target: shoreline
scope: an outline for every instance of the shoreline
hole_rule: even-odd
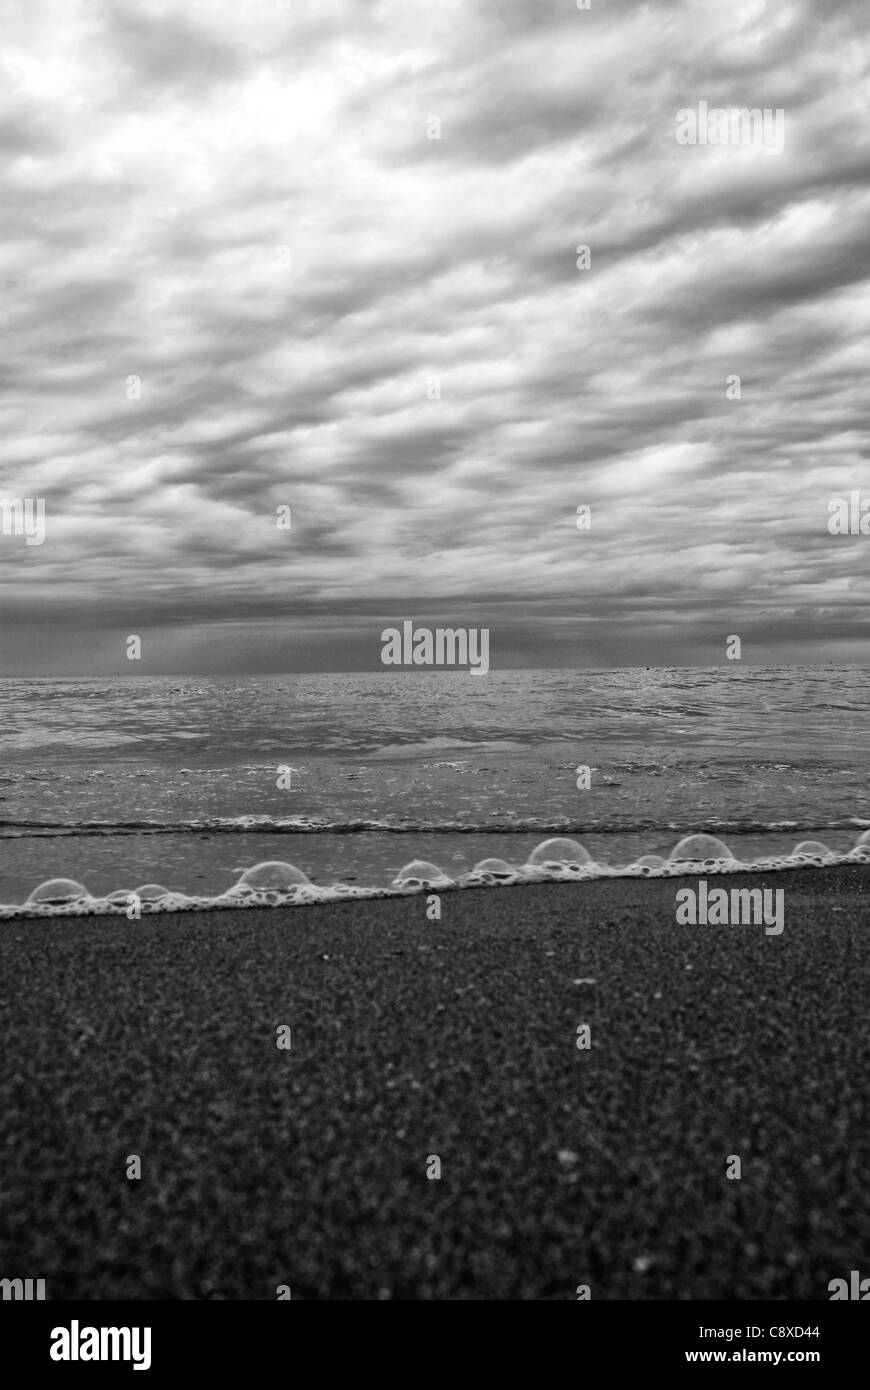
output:
[[[544,866],[527,861],[520,864],[486,856],[472,870],[464,866],[460,873],[419,858],[406,863],[397,877],[383,884],[359,884],[354,874],[323,885],[284,860],[258,862],[277,869],[288,885],[280,889],[275,883],[236,895],[237,882],[213,894],[193,893],[163,887],[163,896],[145,895],[138,904],[140,916],[227,912],[332,905],[343,901],[360,902],[432,893],[453,893],[476,889],[538,886],[559,883],[586,884],[604,882],[670,881],[707,877],[730,880],[739,875],[755,879],[803,871],[855,868],[870,866],[870,844],[857,844],[846,850],[815,854],[766,856],[753,863],[735,859],[670,861],[661,856],[646,856],[652,862],[641,868],[642,861],[619,865],[593,861],[583,865]],[[51,920],[55,918],[123,919],[136,890],[131,884],[106,896],[90,894],[82,882],[61,875],[40,883],[75,883],[85,894],[77,899],[9,902],[0,902],[0,922],[19,920]],[[428,876],[423,879],[408,876],[410,868]],[[159,879],[154,875],[147,885],[153,890]],[[242,874],[242,864],[234,872]],[[531,847],[538,853],[540,844]]]
[[[596,1299],[828,1299],[828,1282],[861,1265],[870,1231],[866,1100],[870,1031],[870,906],[866,868],[855,864],[788,875],[784,933],[773,937],[760,926],[676,926],[673,899],[680,879],[604,879],[534,885],[536,892],[444,893],[440,921],[426,920],[426,893],[296,907],[100,918],[13,919],[0,923],[3,976],[3,1217],[5,1271],[46,1278],[47,1299],[273,1299],[283,1283],[296,1299],[574,1299],[582,1282]],[[728,886],[784,885],[783,875],[728,874]],[[741,1156],[742,1179],[726,1180],[726,1159]],[[579,1051],[575,1032],[588,1023],[592,1048]],[[126,1178],[129,1155],[141,1158],[141,1179]],[[275,1046],[279,1027],[291,1027],[290,1050]],[[433,1155],[441,1160],[441,1179],[426,1178]]]

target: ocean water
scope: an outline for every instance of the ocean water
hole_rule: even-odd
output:
[[[818,841],[836,856],[847,855],[870,824],[870,673],[863,667],[757,668],[734,662],[707,669],[497,672],[479,678],[460,671],[265,676],[0,680],[0,903],[21,904],[44,880],[69,877],[98,899],[151,883],[198,900],[223,896],[245,871],[264,861],[290,862],[317,888],[385,889],[409,861],[423,860],[459,881],[483,858],[519,865],[548,837],[570,837],[606,872],[651,853],[667,859],[680,839],[693,833],[717,836],[742,864],[780,859],[805,840]]]

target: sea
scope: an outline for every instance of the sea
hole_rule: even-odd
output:
[[[839,861],[852,854],[870,825],[870,671],[864,666],[749,667],[736,661],[708,668],[491,671],[484,676],[453,670],[225,677],[142,677],[0,680],[0,903],[42,913],[122,904],[139,891],[149,909],[337,896],[446,882],[472,886],[508,882],[548,839],[558,846],[537,855],[538,877],[550,866],[581,877],[616,872],[670,872],[674,863],[726,861],[754,865]],[[675,853],[688,836],[712,836],[690,852]]]

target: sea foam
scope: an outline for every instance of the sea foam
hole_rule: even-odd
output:
[[[140,915],[184,911],[211,911],[399,896],[437,889],[441,891],[500,887],[543,882],[575,882],[616,877],[681,877],[702,874],[785,871],[814,866],[870,864],[870,830],[864,831],[850,851],[833,851],[819,841],[800,841],[791,852],[740,861],[722,839],[704,833],[681,838],[667,859],[655,854],[644,854],[624,866],[597,862],[578,841],[553,837],[536,846],[525,863],[513,864],[498,858],[486,858],[455,878],[433,862],[416,859],[402,867],[390,884],[364,887],[338,883],[323,887],[313,884],[301,869],[284,861],[264,861],[245,870],[236,881],[216,896],[190,895],[152,882],[133,889],[117,889],[102,897],[93,897],[83,883],[67,878],[51,878],[36,886],[23,904],[0,904],[0,921],[15,918],[130,915],[132,903]]]

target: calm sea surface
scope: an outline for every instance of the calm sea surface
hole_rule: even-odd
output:
[[[490,853],[517,860],[549,833],[569,833],[607,863],[648,851],[667,854],[682,833],[709,830],[737,847],[776,852],[809,835],[845,849],[870,822],[870,671],[865,667],[748,668],[736,663],[709,669],[491,672],[482,678],[464,672],[340,674],[234,678],[140,678],[0,681],[0,901],[18,901],[48,876],[72,875],[96,893],[135,886],[144,877],[187,891],[220,892],[245,866],[276,857],[295,863],[317,881],[386,882],[409,858],[424,857],[455,871]],[[578,767],[589,768],[589,787],[578,787]]]

